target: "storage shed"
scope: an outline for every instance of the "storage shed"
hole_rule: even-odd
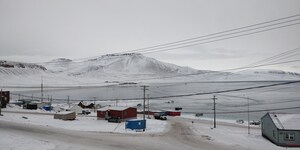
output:
[[[146,120],[136,119],[132,119],[134,120],[127,120],[125,124],[125,129],[138,130],[146,129]]]
[[[55,114],[54,115],[54,119],[71,120],[75,120],[76,119],[76,115],[75,112],[71,111],[66,111],[64,112],[59,112]]]
[[[132,119],[137,117],[137,109],[133,107],[104,107],[97,110],[97,118],[102,119],[107,119],[111,117],[115,117],[118,118],[118,117],[122,120]]]
[[[266,113],[261,119],[261,124],[262,136],[266,138],[275,144],[279,146],[290,147],[300,147],[300,114],[294,114]]]
[[[181,112],[179,111],[169,111],[167,112],[168,116],[181,116]]]

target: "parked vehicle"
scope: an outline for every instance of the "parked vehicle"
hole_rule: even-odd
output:
[[[239,119],[241,120],[236,120],[236,123],[241,124],[245,123],[244,122],[244,120],[243,120]]]
[[[164,115],[159,114],[161,113],[154,113],[154,118],[160,120],[167,120],[167,117]]]
[[[179,111],[177,110],[182,110],[182,107],[175,107],[175,110]]]
[[[82,114],[85,115],[87,115],[91,113],[89,110],[82,110]]]
[[[108,120],[108,122],[119,123],[121,123],[121,119],[118,117],[110,117]]]
[[[248,124],[253,125],[260,125],[260,121],[252,121]]]
[[[198,117],[203,116],[203,113],[196,113],[195,116]]]

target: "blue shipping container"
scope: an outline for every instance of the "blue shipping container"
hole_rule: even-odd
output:
[[[142,129],[146,129],[146,120],[138,120],[134,119],[136,120],[127,120],[125,124],[125,129],[137,130],[138,128],[138,130]]]
[[[51,107],[49,106],[43,106],[43,109],[47,111],[50,111],[51,109]]]

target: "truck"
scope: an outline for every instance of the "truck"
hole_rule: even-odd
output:
[[[166,116],[161,114],[162,113],[154,113],[154,118],[160,120],[167,120],[167,117]]]

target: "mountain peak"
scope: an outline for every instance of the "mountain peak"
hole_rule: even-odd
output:
[[[114,58],[119,57],[134,56],[144,56],[140,53],[116,53],[112,54],[109,54],[103,55],[99,57],[87,60],[90,61],[94,61],[104,59]]]
[[[51,61],[49,62],[72,62],[72,60],[71,59],[63,58],[57,58],[59,59],[54,59]]]

